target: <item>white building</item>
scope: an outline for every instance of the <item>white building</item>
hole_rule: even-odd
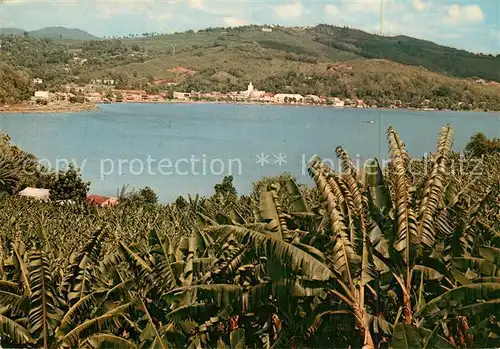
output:
[[[35,78],[32,80],[33,84],[42,84],[43,82],[44,81],[40,78]]]
[[[335,96],[332,100],[331,98],[332,106],[337,107],[343,107],[345,106],[345,102],[336,97]]]
[[[265,91],[260,91],[255,89],[251,81],[248,86],[247,90],[243,91],[230,92],[228,95],[232,97],[230,98],[237,99],[259,99],[264,97]]]
[[[263,27],[262,28],[262,32],[272,32],[272,29],[271,28]]]
[[[307,95],[306,94],[305,99],[312,102],[318,103],[322,100],[321,99],[319,96],[315,95]]]
[[[28,187],[18,193],[19,196],[30,197],[38,200],[45,201],[50,201],[50,192],[48,189],[36,188],[34,188]]]
[[[47,91],[36,91],[34,94],[34,98],[37,100],[49,100],[49,92]]]
[[[287,103],[294,102],[301,103],[304,99],[304,97],[302,95],[298,94],[287,94],[279,93],[274,96],[274,102],[277,103]]]
[[[265,91],[260,91],[255,89],[252,82],[250,82],[246,91],[240,91],[240,93],[238,94],[240,98],[251,99],[259,99],[264,97]]]
[[[182,92],[173,92],[173,95],[174,99],[185,100],[189,99],[190,97],[190,93]]]

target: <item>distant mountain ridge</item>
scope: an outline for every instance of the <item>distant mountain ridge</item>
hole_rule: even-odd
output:
[[[25,30],[18,28],[3,28],[0,30],[0,34],[2,34],[6,36],[15,35],[22,35],[25,31]]]
[[[31,31],[27,31],[20,28],[4,28],[2,32],[4,36],[17,35],[23,35],[27,32],[28,36],[40,38],[55,39],[80,40],[99,40],[102,39],[89,33],[83,30],[75,28],[69,28],[59,26],[55,27],[48,27],[37,30]]]

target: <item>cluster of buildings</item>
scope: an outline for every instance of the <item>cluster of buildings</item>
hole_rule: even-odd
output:
[[[79,101],[94,103],[129,102],[130,103],[161,102],[173,97],[175,100],[186,101],[196,101],[201,100],[227,102],[263,103],[276,104],[309,104],[328,105],[336,107],[366,107],[364,100],[358,100],[342,99],[335,97],[329,97],[314,95],[305,95],[289,93],[280,93],[268,92],[256,89],[251,81],[245,91],[235,91],[226,93],[214,91],[215,92],[173,92],[173,96],[169,95],[165,92],[149,93],[145,90],[118,90],[113,88],[116,81],[110,79],[92,80],[92,84],[82,87],[76,85],[66,86],[66,92],[35,91],[32,101],[37,103],[68,102],[75,101],[77,96]],[[157,83],[165,84],[165,82],[175,84],[169,79],[163,79]],[[109,87],[105,90],[96,88],[96,86],[108,85]]]
[[[195,100],[199,99],[212,100],[242,101],[282,104],[327,104],[338,107],[345,107],[345,101],[335,97],[330,97],[311,95],[302,96],[301,94],[297,94],[277,93],[262,91],[255,89],[251,81],[248,86],[247,90],[243,91],[238,91],[226,93],[216,92],[174,92],[173,95],[174,99],[181,100]],[[361,100],[359,104],[363,104]]]

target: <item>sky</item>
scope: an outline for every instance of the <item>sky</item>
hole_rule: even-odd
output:
[[[190,29],[225,26],[237,26],[249,24],[275,24],[291,26],[311,26],[322,23],[361,29],[373,33],[381,33],[385,35],[406,35],[476,52],[500,54],[500,0],[391,0],[339,0],[335,1],[311,0],[216,0],[29,0],[0,0],[2,22],[3,26],[34,30],[50,26],[62,26],[82,29],[98,36],[124,35],[148,32],[170,33]],[[383,16],[381,22],[381,7]]]

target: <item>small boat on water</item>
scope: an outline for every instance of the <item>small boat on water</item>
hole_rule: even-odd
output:
[[[373,124],[376,122],[372,120],[365,120],[362,122],[367,123]]]

